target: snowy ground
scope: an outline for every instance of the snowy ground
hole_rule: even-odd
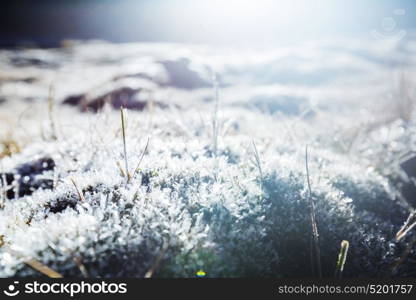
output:
[[[0,50],[0,57],[0,205],[0,277],[40,275],[26,263],[35,260],[66,276],[114,277],[119,276],[194,277],[198,270],[204,270],[209,277],[264,276],[268,277],[311,276],[311,229],[305,167],[305,148],[308,144],[310,178],[320,242],[322,274],[333,277],[341,241],[346,239],[350,244],[344,275],[353,277],[416,276],[415,232],[410,231],[398,242],[396,236],[415,205],[412,180],[400,164],[412,158],[416,140],[415,103],[416,41],[409,36],[398,44],[387,41],[341,39],[273,49],[249,50],[166,44],[143,44],[69,43],[61,49]],[[125,106],[126,156],[124,150],[119,106]]]

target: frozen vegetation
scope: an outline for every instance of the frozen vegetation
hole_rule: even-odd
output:
[[[0,246],[0,276],[42,276],[27,261],[36,261],[65,276],[116,277],[194,277],[199,269],[211,277],[294,277],[317,276],[311,268],[312,234],[304,147],[309,148],[308,165],[312,199],[314,203],[323,277],[333,277],[342,240],[350,241],[343,277],[395,277],[416,276],[415,230],[410,230],[398,242],[396,235],[416,206],[410,169],[416,147],[415,86],[411,79],[415,71],[416,43],[409,39],[398,45],[378,41],[364,42],[344,40],[275,51],[245,52],[194,46],[174,45],[153,45],[70,44],[61,49],[0,50],[0,140]],[[125,106],[123,128],[119,108]],[[213,83],[211,67],[218,76]]]

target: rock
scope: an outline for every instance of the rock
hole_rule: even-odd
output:
[[[46,206],[49,210],[51,212],[55,214],[57,213],[61,213],[62,212],[68,208],[72,208],[73,209],[76,207],[77,201],[76,199],[69,197],[68,197],[64,199],[57,200],[52,203],[47,204]]]
[[[16,172],[0,173],[0,182],[4,187],[4,180],[7,186],[6,195],[7,199],[14,199],[16,191],[16,186],[18,186],[18,196],[22,197],[26,195],[31,195],[35,190],[42,189],[52,189],[53,185],[53,180],[50,179],[40,178],[39,174],[40,175],[47,171],[53,170],[55,166],[55,163],[53,159],[48,157],[46,157],[27,163],[21,165],[16,168]]]
[[[53,170],[55,166],[55,163],[53,159],[49,157],[44,157],[32,162],[27,163],[20,165],[17,169],[18,174],[22,176],[33,175],[37,175],[42,173],[46,171]]]

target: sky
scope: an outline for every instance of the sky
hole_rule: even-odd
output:
[[[97,39],[115,42],[161,42],[194,43],[222,45],[276,45],[323,38],[334,38],[338,36],[369,36],[375,33],[386,36],[401,34],[402,30],[410,31],[416,28],[416,1],[408,0],[223,0],[76,0],[25,1],[16,0],[7,2],[3,0],[0,9],[0,47],[30,44],[37,44],[43,46],[56,46],[64,39]]]

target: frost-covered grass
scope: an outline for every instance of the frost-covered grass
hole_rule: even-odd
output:
[[[289,143],[278,131],[270,138],[268,133],[259,133],[255,140],[257,155],[253,149],[251,138],[244,129],[244,122],[253,116],[251,111],[224,111],[218,122],[223,125],[231,112],[235,119],[231,130],[218,136],[217,156],[213,155],[210,124],[202,122],[194,110],[181,113],[182,121],[169,111],[155,111],[160,117],[154,118],[151,129],[147,127],[148,113],[129,112],[126,122],[127,156],[129,166],[137,165],[149,134],[152,138],[138,172],[128,183],[117,165],[125,159],[119,116],[116,112],[107,112],[96,115],[79,116],[79,127],[68,130],[55,141],[39,141],[24,149],[22,153],[3,160],[5,170],[12,170],[16,165],[41,157],[52,157],[56,165],[54,170],[41,175],[57,182],[53,190],[37,190],[32,195],[6,201],[0,213],[0,230],[5,243],[0,255],[1,276],[29,276],[38,274],[23,263],[24,258],[33,258],[66,276],[82,276],[74,259],[80,259],[91,277],[144,276],[163,252],[162,261],[154,276],[194,277],[196,270],[202,269],[210,276],[312,276],[310,268],[310,239],[311,235],[304,160],[304,145]],[[333,276],[341,240],[350,241],[350,249],[343,276],[392,276],[390,265],[401,256],[405,242],[397,243],[393,239],[408,214],[407,208],[394,200],[394,196],[390,193],[387,180],[371,169],[333,152],[312,147],[309,159],[312,195],[316,205],[316,217],[319,231],[323,276]],[[398,275],[415,274],[414,266],[405,265]],[[83,193],[84,202],[79,197],[72,178]],[[22,256],[12,255],[8,248]]]
[[[65,276],[115,277],[143,277],[152,273],[152,277],[193,277],[201,269],[210,277],[303,277],[317,275],[311,269],[311,232],[309,191],[305,169],[305,146],[309,149],[308,163],[311,194],[315,209],[322,273],[326,277],[334,275],[342,240],[350,243],[342,276],[350,277],[416,276],[415,247],[411,248],[414,230],[397,242],[395,237],[413,208],[398,193],[397,181],[403,177],[399,158],[415,149],[414,133],[416,129],[414,111],[407,112],[405,120],[398,114],[389,117],[377,116],[366,106],[349,106],[362,100],[356,99],[341,101],[339,97],[353,97],[355,93],[336,82],[329,84],[321,69],[347,67],[353,62],[363,78],[384,68],[371,61],[363,63],[364,57],[350,57],[341,51],[339,58],[329,48],[322,53],[331,57],[327,67],[310,63],[294,68],[299,74],[288,73],[289,66],[276,63],[284,60],[284,53],[259,56],[241,55],[240,60],[231,56],[216,57],[228,62],[226,66],[214,65],[220,72],[220,98],[213,99],[211,88],[186,89],[146,82],[158,102],[173,99],[169,107],[148,107],[142,111],[125,110],[123,131],[119,112],[106,108],[98,113],[82,113],[76,108],[68,108],[59,103],[65,96],[82,92],[88,82],[75,73],[81,69],[95,81],[103,83],[111,90],[109,77],[144,69],[157,79],[161,72],[146,55],[162,56],[180,46],[163,46],[154,54],[155,46],[143,46],[138,56],[134,45],[119,46],[121,52],[106,52],[113,46],[103,45],[103,50],[88,45],[59,51],[25,53],[47,60],[57,56],[63,65],[60,70],[65,83],[57,86],[57,100],[49,111],[47,101],[29,104],[29,113],[22,109],[28,91],[43,93],[51,71],[45,67],[30,71],[41,77],[39,85],[16,84],[18,92],[13,89],[12,83],[5,83],[3,93],[14,99],[0,106],[0,112],[7,112],[10,136],[22,147],[0,160],[0,174],[24,174],[13,183],[4,175],[1,179],[0,204],[0,276],[40,276],[24,262],[32,258]],[[280,86],[269,83],[276,78],[313,80],[302,86]],[[358,89],[366,95],[377,95],[365,83]],[[315,83],[314,73],[323,75],[322,86],[307,86]],[[259,83],[250,87],[244,86],[256,78]],[[5,57],[19,55],[13,52],[1,52]],[[310,55],[321,55],[317,49],[311,49]],[[372,56],[378,51],[366,45]],[[203,56],[194,55],[194,62],[202,60]],[[7,127],[5,121],[0,124],[0,130]],[[122,66],[110,65],[112,59]],[[89,47],[101,54],[94,56]]]

